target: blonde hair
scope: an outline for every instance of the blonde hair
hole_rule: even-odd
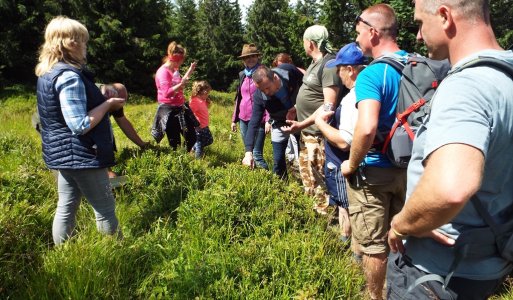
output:
[[[195,81],[193,82],[191,95],[194,97],[206,92],[210,92],[212,89],[210,85],[207,81],[201,80],[203,81]]]
[[[169,43],[167,49],[167,54],[162,60],[163,63],[165,63],[169,61],[171,56],[174,54],[183,54],[185,58],[186,54],[186,48],[174,41],[173,41]]]
[[[63,16],[57,16],[48,23],[45,32],[45,40],[39,51],[39,62],[35,69],[36,76],[41,76],[51,70],[55,64],[61,61],[80,69],[86,62],[86,58],[84,54],[85,50],[84,48],[89,39],[89,34],[87,29],[84,25],[77,21]]]

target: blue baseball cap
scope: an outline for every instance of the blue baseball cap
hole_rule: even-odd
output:
[[[354,42],[353,42],[346,45],[339,50],[336,56],[335,60],[329,61],[326,65],[327,68],[332,68],[341,65],[362,65],[367,63],[367,59],[358,45]]]

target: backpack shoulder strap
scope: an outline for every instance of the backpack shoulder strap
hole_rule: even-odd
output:
[[[368,65],[372,65],[378,63],[385,63],[393,67],[401,74],[406,64],[405,62],[401,60],[399,56],[392,56],[387,55],[376,58]]]
[[[481,66],[486,66],[497,69],[508,75],[513,79],[513,65],[497,58],[485,56],[481,56],[476,59],[469,62],[463,65],[456,70],[456,72],[458,72],[464,69]]]

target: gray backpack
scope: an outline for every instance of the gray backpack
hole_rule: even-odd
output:
[[[457,239],[453,247],[455,255],[454,259],[449,268],[449,272],[445,278],[437,274],[430,274],[422,276],[409,286],[407,291],[410,292],[418,285],[428,281],[437,281],[447,287],[455,271],[462,260],[469,259],[479,259],[494,256],[499,256],[513,264],[513,218],[502,224],[496,223],[481,201],[477,197],[472,197],[470,201],[487,226],[475,229],[461,233]],[[513,66],[505,62],[495,58],[482,56],[465,64],[456,70],[455,73],[467,68],[482,66],[488,66],[501,71],[508,75],[513,81]]]
[[[370,64],[381,63],[386,63],[393,67],[402,74],[396,112],[396,119],[390,131],[386,132],[378,133],[374,145],[376,150],[380,151],[387,156],[394,165],[401,168],[407,168],[411,155],[413,142],[417,129],[424,121],[430,112],[430,101],[436,89],[440,83],[446,76],[451,67],[447,60],[441,61],[434,60],[418,55],[414,54],[409,56],[405,64],[402,57],[388,56],[384,56],[376,59]]]

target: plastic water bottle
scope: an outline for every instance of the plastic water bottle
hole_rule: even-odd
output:
[[[182,80],[180,76],[180,74],[178,70],[175,70],[175,71],[172,76],[172,86],[174,86],[180,83]]]

